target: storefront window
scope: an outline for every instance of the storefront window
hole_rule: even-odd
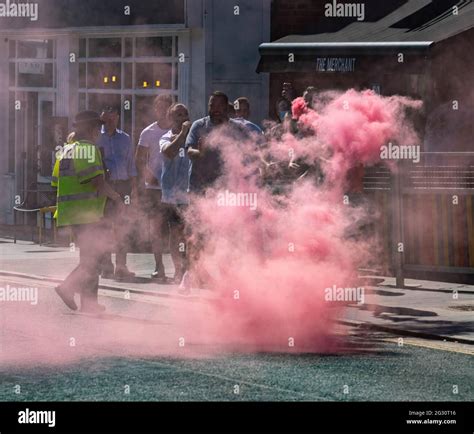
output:
[[[11,174],[15,172],[15,134],[16,128],[15,105],[15,92],[9,92],[9,131],[8,154],[8,170]]]
[[[45,131],[51,132],[52,128],[49,122],[53,115],[55,99],[56,73],[56,45],[55,40],[35,39],[19,39],[9,40],[9,92],[8,123],[9,127],[8,138],[8,172],[15,172],[16,159],[15,150],[26,138],[26,154],[28,163],[32,169],[27,171],[28,175],[27,184],[37,180],[36,176],[49,176],[51,172],[51,150],[44,147],[51,145],[45,135]],[[21,111],[15,110],[16,101],[21,101]]]
[[[136,38],[136,57],[170,57],[173,55],[172,50],[172,37],[148,37],[144,38]]]
[[[14,59],[16,56],[16,41],[14,40],[10,40],[9,43],[9,57],[10,59]]]
[[[79,96],[79,111],[81,111],[86,110],[86,94],[84,93],[80,93]]]
[[[43,124],[41,130],[41,145],[38,151],[39,172],[40,176],[47,177],[51,176],[53,168],[55,147],[61,145],[66,141],[67,133],[67,123],[53,122],[53,103],[50,101],[42,101],[39,108],[41,112],[40,115]]]
[[[80,63],[79,66],[79,88],[85,88],[87,87],[86,74],[86,64],[84,63]]]
[[[55,65],[54,61],[55,49],[55,40],[11,40],[9,44],[10,51],[9,82],[9,87],[42,88],[53,88],[55,85]]]
[[[121,89],[121,64],[114,62],[115,63],[102,62],[98,63],[90,62],[88,65],[88,76],[87,87],[94,89]]]
[[[87,96],[89,97],[88,106],[89,109],[99,112],[105,107],[110,106],[116,107],[120,107],[121,103],[121,96],[118,94],[101,94],[91,93]]]
[[[15,86],[15,78],[16,71],[15,73],[16,64],[12,62],[10,62],[9,67],[9,86],[13,87],[14,86]]]
[[[86,39],[80,39],[79,42],[79,56],[80,58],[84,58],[87,56],[86,49]]]
[[[125,38],[124,55],[126,57],[132,57],[133,55],[133,42],[132,38]]]
[[[130,36],[106,38],[82,38],[79,42],[80,59],[79,64],[79,101],[80,109],[99,110],[106,105],[123,107],[121,122],[119,126],[132,136],[132,140],[135,144],[143,128],[154,121],[153,100],[159,92],[169,92],[176,100],[178,92],[178,61],[177,56],[178,36],[162,36],[134,37]]]
[[[111,58],[118,58],[122,57],[122,42],[121,38],[99,38],[97,39],[89,39],[89,53],[88,57],[92,58],[96,57]]]
[[[125,63],[124,66],[124,88],[127,89],[132,89],[133,87],[133,63]]]
[[[29,61],[18,61],[18,87],[54,87],[53,78],[53,63],[48,63]]]
[[[172,89],[172,64],[148,63],[136,63],[136,76],[135,89]]]
[[[175,63],[174,68],[173,87],[173,89],[177,90],[178,88],[178,65],[176,64]]]
[[[156,121],[153,106],[153,102],[156,96],[156,95],[150,96],[135,96],[135,113],[140,114],[135,118],[134,137],[139,137],[142,130],[150,124]]]
[[[54,57],[53,40],[34,40],[22,41],[21,39],[18,43],[18,52],[16,57],[22,59],[51,59]]]
[[[132,119],[133,107],[132,103],[133,99],[132,95],[125,95],[123,101],[123,108],[124,106],[123,115],[123,119],[122,126],[123,130],[129,134],[131,134],[133,126],[132,125]]]

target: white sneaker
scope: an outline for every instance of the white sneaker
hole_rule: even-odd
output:
[[[178,293],[185,295],[189,295],[191,293],[192,283],[192,278],[189,272],[187,271],[186,271],[183,276],[181,280],[181,282],[179,286]]]

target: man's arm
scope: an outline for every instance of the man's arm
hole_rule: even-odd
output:
[[[127,169],[129,178],[133,178],[137,176],[138,175],[137,170],[134,152],[133,150],[133,146],[129,136],[127,136]]]
[[[180,149],[185,143],[189,132],[191,127],[191,122],[187,121],[183,123],[181,131],[172,141],[167,141],[162,145],[160,150],[167,158],[171,159],[175,158],[178,154]]]
[[[146,135],[145,130],[141,135],[137,146],[135,158],[138,175],[139,182],[156,183],[157,181],[153,174],[150,170],[148,166],[149,154],[149,144]]]
[[[137,179],[138,173],[135,158],[135,154],[133,151],[133,145],[128,135],[128,152],[127,156],[128,168],[127,166],[128,171],[128,175],[131,180],[132,190],[132,197],[136,197],[138,190],[138,186]]]
[[[133,177],[134,178],[131,178],[132,196],[136,196],[138,191],[138,186],[137,177]]]
[[[137,171],[140,178],[144,178],[148,161],[149,155],[149,146],[146,135],[146,131],[143,131],[140,136],[135,155],[135,162]]]
[[[122,199],[120,195],[112,189],[112,187],[107,183],[102,175],[100,175],[90,180],[91,183],[97,190],[102,196],[105,196],[115,202],[121,202],[122,204]]]
[[[200,150],[198,149],[192,148],[188,148],[188,156],[191,160],[195,160],[202,157],[202,154]]]
[[[80,184],[84,184],[91,183],[97,190],[100,194],[109,198],[114,201],[118,202],[118,201],[122,202],[121,196],[113,190],[111,186],[106,181],[104,167],[100,151],[95,145],[94,147],[94,158],[92,161],[81,159],[75,159],[73,160],[77,178]]]
[[[138,170],[138,176],[143,177],[144,177],[147,165],[149,150],[148,148],[138,144],[136,151],[135,157],[137,172]]]
[[[202,142],[202,138],[200,136],[200,129],[201,125],[196,121],[192,125],[186,140],[185,146],[187,150],[188,155],[191,160],[194,160],[202,157],[203,151],[201,146]]]

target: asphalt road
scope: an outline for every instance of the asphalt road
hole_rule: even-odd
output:
[[[74,334],[80,342],[82,333],[99,335],[104,327],[119,330],[122,336],[128,329],[135,336],[135,328],[153,327],[153,333],[174,334],[174,328],[172,311],[180,306],[163,302],[153,305],[108,297],[102,297],[110,312],[122,312],[127,304],[133,303],[137,307],[133,313],[159,309],[161,321],[151,324],[132,320],[132,314],[127,313],[127,319],[119,318],[104,320],[77,315],[69,315],[55,295],[51,286],[37,282],[28,282],[38,288],[40,301],[30,315],[36,315],[40,322],[33,327],[25,326],[23,319],[0,302],[0,401],[9,401],[260,401],[472,401],[474,397],[474,367],[471,348],[462,345],[437,343],[415,339],[405,339],[403,347],[398,344],[397,337],[379,333],[350,329],[345,351],[340,354],[298,354],[235,352],[226,347],[213,348],[209,345],[197,343],[193,345],[192,354],[185,357],[167,354],[143,354],[139,351],[127,354],[108,349],[101,341],[81,343],[83,352],[76,357],[56,363],[35,363],[35,357],[57,351],[61,335],[48,334],[52,326],[47,318],[55,317],[54,326],[65,330],[64,339],[71,334],[71,323],[75,330]],[[0,281],[0,286],[15,285],[15,280]],[[20,309],[33,309],[24,303]],[[125,336],[125,342],[131,343],[131,336]],[[20,363],[14,363],[15,357],[19,357]]]

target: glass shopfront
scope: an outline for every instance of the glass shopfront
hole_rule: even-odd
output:
[[[152,103],[157,94],[172,94],[176,100],[178,96],[178,36],[171,34],[128,37],[81,38],[79,42],[79,109],[89,109],[99,111],[103,106],[110,105],[120,107],[121,113],[121,128],[132,136],[133,143],[137,142],[142,129],[154,120]]]

